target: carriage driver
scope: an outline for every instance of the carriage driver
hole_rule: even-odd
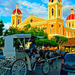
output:
[[[33,38],[31,41],[30,47],[29,45],[29,49],[31,53],[36,52],[35,42]]]

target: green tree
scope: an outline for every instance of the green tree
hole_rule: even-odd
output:
[[[48,36],[44,31],[44,29],[42,27],[41,29],[36,27],[31,27],[28,32],[28,33],[33,35],[36,36],[44,36],[42,37],[47,38]]]
[[[29,28],[30,30],[31,25],[29,24],[28,24],[24,26],[25,32],[28,32]]]
[[[4,35],[4,36],[8,35],[8,30],[5,30]]]
[[[36,39],[35,42],[37,46],[43,46],[43,40],[41,39]]]
[[[50,45],[54,47],[58,46],[58,42],[57,44],[56,39],[52,38],[50,41]]]
[[[16,28],[10,27],[9,29],[5,31],[4,35],[8,35],[19,34],[23,34],[27,33],[23,30],[20,31]]]
[[[0,38],[0,47],[3,47],[4,46],[4,42],[3,38]]]
[[[36,39],[35,41],[37,46],[51,46],[51,40],[45,39]]]
[[[68,38],[61,36],[55,36],[55,39],[58,45],[58,49],[60,49],[60,45],[61,46],[66,43],[68,43]]]
[[[44,36],[42,37],[47,38],[49,36],[44,32],[44,28],[40,28],[42,29],[35,27],[31,27],[30,23],[29,25],[28,23],[27,26],[26,24],[24,28],[26,29],[20,31],[16,28],[11,27],[7,30],[5,31],[5,35],[20,34],[30,34],[34,36]]]
[[[4,35],[3,34],[4,26],[2,19],[0,22],[0,36]]]
[[[17,28],[10,27],[6,32],[9,34],[7,35],[17,34],[18,32]]]

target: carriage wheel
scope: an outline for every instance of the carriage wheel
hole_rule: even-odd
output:
[[[26,75],[27,73],[27,68],[25,62],[22,60],[17,60],[12,64],[11,71],[11,75]]]
[[[50,69],[49,64],[50,63],[47,62],[43,63],[42,67],[42,71],[44,74],[48,74],[48,73]]]
[[[57,60],[56,62],[55,60],[52,65],[53,67],[53,69],[57,69],[58,67],[57,63],[58,64]]]
[[[0,75],[5,75],[7,71],[4,67],[0,67]]]

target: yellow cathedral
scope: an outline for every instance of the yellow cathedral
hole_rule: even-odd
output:
[[[48,19],[45,19],[31,15],[26,19],[23,21],[22,20],[22,13],[18,7],[18,3],[16,6],[16,9],[12,12],[11,21],[11,25],[12,27],[16,27],[21,30],[23,30],[25,25],[30,24],[32,28],[33,27],[43,28],[44,27],[45,28],[45,32],[49,35],[48,36],[49,39],[56,35],[63,36],[70,38],[75,38],[75,18],[74,9],[71,9],[71,14],[67,16],[69,17],[66,18],[66,27],[64,27],[63,22],[64,21],[62,17],[62,6],[63,8],[62,1],[60,0],[49,0],[48,7]]]

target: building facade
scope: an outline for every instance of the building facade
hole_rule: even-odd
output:
[[[11,26],[14,27],[16,27],[20,29],[21,30],[23,30],[25,25],[30,24],[32,28],[33,27],[37,27],[42,28],[44,27],[45,28],[45,32],[48,34],[48,38],[51,38],[56,35],[63,36],[70,38],[75,38],[75,18],[74,9],[71,9],[71,14],[67,17],[66,22],[66,27],[64,27],[63,22],[64,21],[62,17],[63,17],[62,14],[62,6],[63,8],[62,1],[60,0],[49,0],[48,7],[48,19],[45,19],[31,15],[26,19],[23,21],[22,20],[22,14],[18,7],[18,3],[16,6],[16,8],[12,13],[11,22]]]

